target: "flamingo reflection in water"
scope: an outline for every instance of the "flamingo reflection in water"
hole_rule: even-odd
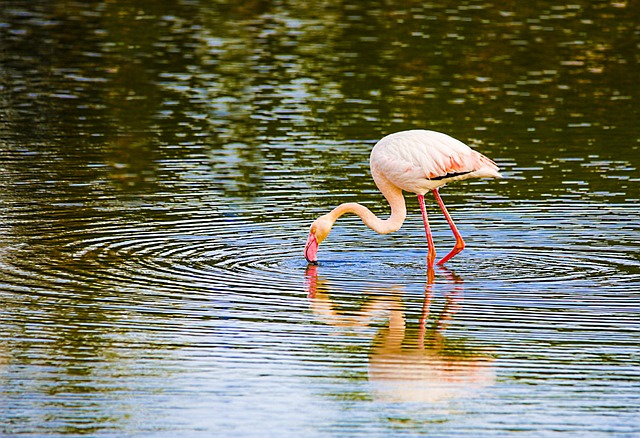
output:
[[[446,336],[446,330],[456,312],[460,309],[462,300],[462,279],[446,268],[442,268],[448,281],[453,284],[453,290],[445,294],[445,302],[439,314],[432,310],[434,299],[434,278],[433,269],[428,270],[423,306],[417,330],[408,326],[402,296],[402,287],[394,286],[382,291],[371,291],[368,302],[358,310],[350,313],[338,312],[322,277],[318,277],[317,266],[311,264],[306,271],[306,287],[312,312],[323,322],[332,326],[348,328],[367,327],[384,316],[389,322],[375,336],[369,353],[368,374],[373,396],[381,401],[404,402],[435,402],[470,397],[495,383],[494,358],[487,352]]]

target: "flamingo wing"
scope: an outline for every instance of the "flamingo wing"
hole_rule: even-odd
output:
[[[498,168],[495,163],[483,155],[473,150],[463,143],[445,134],[433,131],[419,130],[398,132],[385,137],[378,142],[371,153],[371,166],[374,173],[380,173],[396,186],[406,191],[421,194],[445,184],[450,181],[475,177],[499,177]]]

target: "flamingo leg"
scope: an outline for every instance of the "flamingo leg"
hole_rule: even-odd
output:
[[[438,266],[443,264],[462,251],[465,247],[465,243],[462,237],[458,231],[456,226],[446,208],[440,196],[437,188],[431,191],[432,192],[442,211],[456,239],[456,243],[453,249],[443,258],[438,262]]]
[[[429,268],[433,267],[436,256],[436,252],[428,220],[427,215],[424,198],[424,195],[417,194],[422,216],[428,245],[427,264]]]

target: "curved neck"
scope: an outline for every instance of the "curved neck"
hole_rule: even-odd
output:
[[[383,188],[379,187],[387,200],[391,208],[391,214],[389,218],[385,220],[379,218],[365,206],[357,203],[344,203],[335,208],[328,214],[334,222],[341,216],[347,213],[353,213],[360,217],[366,226],[381,234],[386,234],[397,231],[402,225],[406,217],[406,206],[404,197],[401,190],[394,186],[390,185]]]

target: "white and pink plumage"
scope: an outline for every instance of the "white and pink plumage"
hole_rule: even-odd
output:
[[[438,189],[449,182],[471,178],[500,178],[499,169],[493,161],[459,141],[443,133],[424,130],[410,130],[387,135],[378,142],[372,150],[370,158],[371,173],[378,188],[390,204],[391,214],[387,220],[378,219],[367,207],[357,203],[344,203],[314,221],[311,226],[305,249],[305,257],[309,263],[317,263],[318,246],[327,236],[336,220],[345,213],[353,213],[359,216],[368,227],[381,234],[387,234],[398,230],[402,225],[406,217],[406,207],[402,190],[415,193],[418,197],[424,223],[428,246],[427,265],[432,268],[436,257],[436,253],[424,203],[424,195],[431,191],[444,214],[456,239],[455,247],[437,264],[443,264],[464,249],[465,244],[441,198]]]

